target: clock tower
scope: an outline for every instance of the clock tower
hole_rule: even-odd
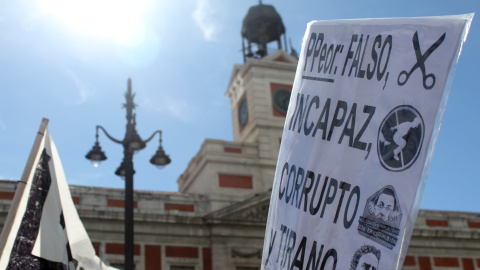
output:
[[[298,60],[283,50],[280,49],[261,58],[248,58],[246,62],[242,65],[235,65],[231,77],[228,89],[226,95],[230,100],[232,119],[234,142],[240,142],[259,143],[260,153],[261,158],[276,160],[280,144],[291,92]]]
[[[267,191],[272,187],[277,159],[287,110],[298,61],[296,52],[288,53],[282,47],[281,37],[286,33],[281,18],[272,6],[261,4],[250,8],[243,21],[242,31],[243,63],[234,65],[228,87],[225,95],[230,99],[233,133],[233,141],[229,141],[206,139],[197,154],[190,162],[187,168],[177,181],[181,193],[198,193],[217,197],[225,201],[240,200]],[[279,48],[273,49],[268,46],[272,42],[276,42]]]

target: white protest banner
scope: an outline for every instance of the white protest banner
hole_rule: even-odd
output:
[[[360,269],[381,270],[401,268],[409,242],[427,177],[434,148],[451,83],[462,45],[466,38],[473,14],[423,18],[400,18],[316,21],[309,24],[304,39],[283,134],[272,193],[263,252],[262,269]]]

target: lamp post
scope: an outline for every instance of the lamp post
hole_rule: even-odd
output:
[[[128,79],[128,87],[125,96],[127,103],[123,104],[126,109],[126,119],[127,117],[126,133],[123,140],[116,139],[109,135],[107,131],[100,125],[96,125],[96,140],[94,146],[86,156],[92,163],[94,167],[98,167],[101,162],[107,159],[99,144],[98,137],[99,129],[101,129],[109,139],[116,143],[123,145],[124,151],[124,155],[123,160],[120,166],[114,173],[125,180],[125,268],[127,270],[133,270],[134,246],[133,198],[133,175],[135,172],[133,166],[133,156],[134,152],[145,148],[147,143],[158,133],[160,138],[160,145],[154,156],[150,160],[150,162],[160,168],[162,168],[170,163],[171,159],[165,153],[162,146],[162,134],[161,130],[155,131],[149,138],[144,141],[141,139],[136,130],[136,116],[133,112],[136,106],[133,101],[135,94],[132,93],[131,79]]]

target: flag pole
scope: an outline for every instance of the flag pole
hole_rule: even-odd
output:
[[[40,144],[41,144],[45,134],[49,120],[49,119],[43,117],[38,131],[31,151],[21,178],[17,185],[15,194],[9,211],[1,234],[0,239],[0,258],[3,254],[4,248],[13,225],[20,201],[24,192],[26,184],[31,174],[34,169],[34,163],[40,149]]]

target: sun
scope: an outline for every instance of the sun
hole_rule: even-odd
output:
[[[97,38],[106,38],[113,39],[121,43],[135,42],[135,38],[143,31],[144,27],[145,14],[150,5],[149,0],[42,0],[41,5],[42,11],[49,16],[55,16],[63,24],[71,30],[79,34],[90,36]]]

